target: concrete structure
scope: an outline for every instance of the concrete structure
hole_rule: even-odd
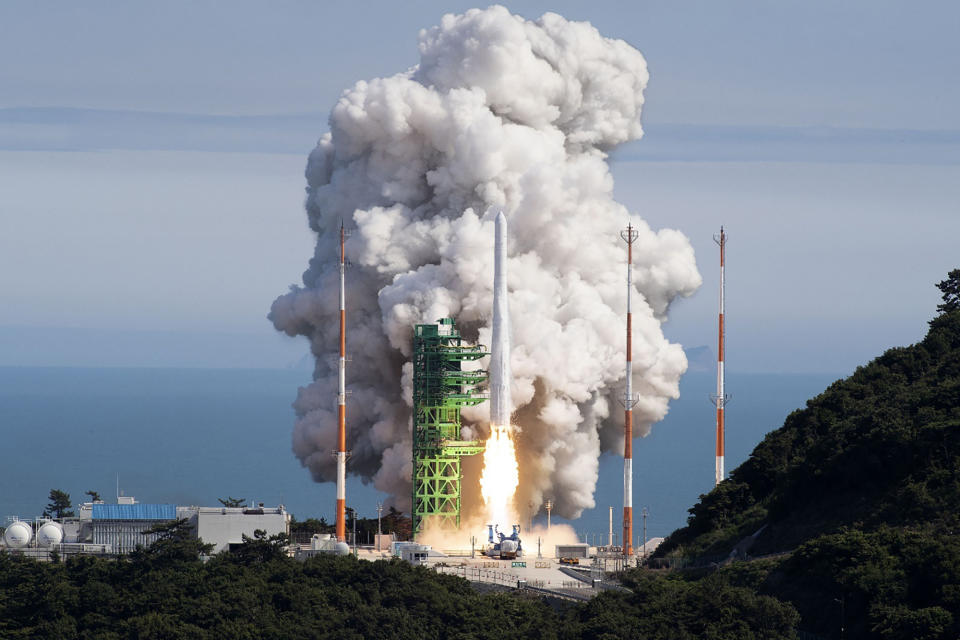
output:
[[[276,507],[236,508],[226,507],[187,507],[178,509],[178,516],[185,515],[199,538],[207,543],[214,544],[213,553],[231,549],[242,543],[244,535],[252,538],[256,530],[262,530],[269,536],[280,534],[289,534],[290,516],[285,510],[282,504]]]
[[[557,545],[555,551],[555,558],[573,558],[584,559],[589,557],[590,553],[590,546],[585,543],[575,543],[573,544]]]
[[[403,541],[404,542],[394,542],[392,546],[392,555],[414,565],[422,565],[428,563],[431,559],[435,560],[447,557],[446,554],[434,549],[429,545]]]

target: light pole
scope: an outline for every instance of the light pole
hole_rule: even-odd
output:
[[[358,555],[357,543],[356,534],[356,523],[357,519],[356,510],[354,508],[352,511],[353,519],[352,536],[353,538],[354,554],[356,558]]]
[[[643,536],[643,541],[642,552],[643,556],[642,561],[645,562],[646,560],[646,543],[647,539],[646,528],[646,520],[648,515],[648,511],[646,507],[642,508]]]
[[[840,618],[840,639],[844,640],[845,636],[845,595],[841,595],[841,599],[834,599],[834,601],[840,604],[841,613]]]
[[[378,521],[377,546],[377,551],[382,551],[382,540],[381,519],[383,506],[382,502],[378,501],[377,505]]]

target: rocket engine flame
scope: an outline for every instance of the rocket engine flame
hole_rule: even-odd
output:
[[[501,530],[509,530],[509,526],[518,521],[514,506],[514,498],[519,482],[519,470],[516,453],[513,428],[509,425],[491,425],[491,433],[486,442],[486,448],[483,455],[483,468],[480,484],[486,511],[486,524],[500,525]]]

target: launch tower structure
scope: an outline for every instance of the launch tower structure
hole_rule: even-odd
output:
[[[633,289],[632,278],[632,246],[638,237],[638,231],[628,224],[628,228],[621,232],[621,238],[626,242],[628,250],[627,275],[626,353],[625,374],[625,392],[622,400],[625,410],[624,439],[624,462],[623,527],[622,550],[624,556],[632,556],[633,526],[632,497],[633,480],[632,475],[633,408],[637,403],[639,399],[632,391],[632,293]]]
[[[483,453],[484,442],[461,440],[461,408],[479,404],[486,399],[479,389],[487,381],[487,372],[482,370],[463,370],[462,364],[488,355],[483,346],[470,344],[462,339],[451,318],[444,318],[433,324],[416,324],[413,342],[413,451],[412,530],[414,538],[423,531],[427,519],[435,526],[447,529],[459,529],[461,506],[461,457]]]
[[[345,419],[346,400],[345,375],[346,352],[345,347],[345,335],[346,329],[345,306],[345,230],[341,221],[339,242],[340,248],[339,277],[339,345],[338,374],[338,426],[337,449],[335,453],[337,464],[337,487],[335,533],[338,542],[344,542],[346,537],[345,506],[345,482],[347,453],[346,446]]]
[[[725,473],[724,465],[725,461],[725,406],[730,397],[725,393],[724,360],[725,324],[724,326],[725,298],[725,248],[727,237],[722,226],[719,235],[715,235],[714,239],[720,249],[720,277],[719,300],[718,345],[717,392],[711,398],[716,406],[716,443],[715,466],[715,484],[719,485],[723,481]]]

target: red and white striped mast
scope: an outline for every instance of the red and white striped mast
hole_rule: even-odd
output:
[[[716,443],[715,482],[716,486],[723,481],[725,473],[724,466],[724,445],[725,435],[724,414],[726,401],[730,398],[725,394],[724,365],[724,341],[725,337],[724,312],[725,276],[724,272],[726,236],[722,226],[719,235],[714,235],[714,239],[720,248],[720,279],[719,304],[717,390],[716,395],[712,398],[716,406]]]
[[[345,260],[344,241],[345,235],[343,223],[341,221],[340,238],[340,261],[339,266],[340,272],[339,305],[340,327],[339,340],[338,403],[338,434],[336,455],[337,461],[337,487],[335,536],[338,541],[345,541],[345,469],[347,453],[346,448],[345,425],[345,400],[346,396],[345,381],[345,365],[346,361],[345,346]]]
[[[626,356],[626,386],[624,396],[622,400],[625,410],[624,441],[624,484],[623,529],[622,548],[624,556],[632,556],[633,527],[632,506],[632,410],[639,399],[633,396],[632,385],[632,245],[638,236],[638,232],[633,228],[632,224],[628,224],[628,228],[620,234],[622,239],[627,243],[628,249],[627,276]]]

